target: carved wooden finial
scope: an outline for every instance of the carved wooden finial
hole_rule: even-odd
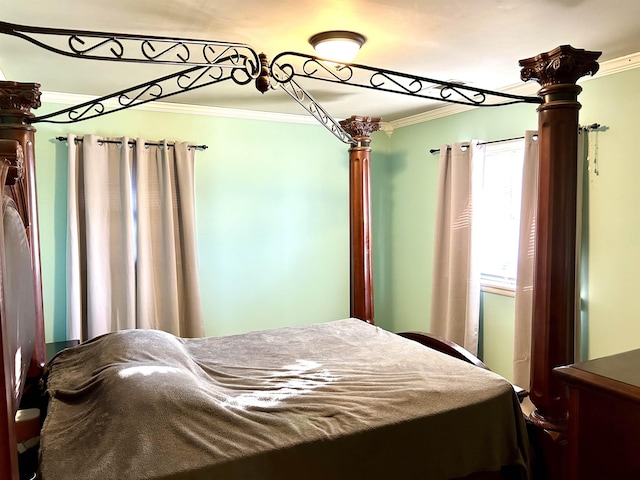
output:
[[[593,75],[598,71],[599,67],[597,60],[600,56],[601,52],[574,48],[569,45],[562,45],[548,52],[526,59],[520,60],[519,64],[522,68],[521,77],[522,81],[537,80],[543,87],[551,85],[564,84],[575,84],[579,78],[588,74]]]
[[[17,113],[28,116],[32,116],[31,109],[35,109],[41,107],[40,96],[40,85],[36,83],[24,83],[9,81],[0,81],[0,115],[10,113]]]
[[[373,132],[380,130],[380,124],[381,118],[377,117],[357,116],[355,115],[339,122],[343,129],[357,141],[361,141],[370,137]]]
[[[260,68],[260,75],[256,78],[255,83],[257,90],[264,94],[270,87],[270,79],[267,56],[263,53],[259,53],[259,57],[261,65]]]

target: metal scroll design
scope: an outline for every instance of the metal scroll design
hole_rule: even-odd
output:
[[[73,123],[105,115],[110,113],[166,98],[195,89],[230,80],[238,84],[246,84],[252,81],[252,77],[244,70],[229,70],[216,66],[195,67],[135,86],[71,107],[31,119],[28,123]]]
[[[259,75],[260,64],[257,52],[246,44],[213,41],[125,34],[35,27],[18,25],[0,21],[0,32],[20,38],[49,51],[66,56],[96,60],[194,66],[208,66],[215,65],[221,68],[245,70],[246,74],[253,78]]]
[[[332,83],[345,84],[385,92],[394,93],[431,100],[479,107],[508,105],[518,103],[533,103],[538,104],[543,101],[538,97],[518,95],[467,86],[451,82],[413,75],[364,65],[354,64],[341,65],[309,55],[292,52],[283,52],[274,58],[271,65],[272,76],[277,82],[284,83],[292,81],[296,77],[303,77]]]
[[[356,144],[355,140],[342,127],[311,95],[292,78],[287,81],[278,81],[274,88],[280,87],[283,90],[295,101],[301,106],[323,126],[333,134],[337,138],[345,144]],[[272,63],[271,67],[272,75],[275,70],[281,79],[284,73],[277,64]]]
[[[191,68],[59,111],[30,119],[29,122],[70,123],[88,119],[224,81],[230,80],[243,86],[255,78],[257,86],[263,85],[264,89],[280,87],[335,136],[343,142],[353,144],[354,140],[299,84],[296,77],[301,77],[438,101],[474,106],[498,106],[519,103],[542,103],[540,97],[529,97],[494,91],[357,64],[338,65],[327,60],[296,52],[283,52],[275,57],[268,68],[261,63],[258,53],[246,44],[188,39],[23,26],[0,21],[0,33],[18,37],[46,50],[65,56],[95,60],[186,66]]]

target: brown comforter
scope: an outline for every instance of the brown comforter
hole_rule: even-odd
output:
[[[215,338],[183,339],[154,330],[131,330],[109,334],[59,354],[51,363],[48,384],[51,401],[41,436],[41,480],[218,479],[222,480],[355,479],[451,479],[477,471],[496,471],[506,465],[521,465],[523,473],[526,460],[526,436],[522,416],[510,384],[495,374],[451,358],[359,320],[347,319],[328,323]]]

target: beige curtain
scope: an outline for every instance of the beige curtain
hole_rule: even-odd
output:
[[[514,352],[513,379],[514,383],[526,389],[530,389],[531,345],[533,306],[533,285],[535,253],[538,161],[537,131],[526,131],[525,137],[521,215],[519,251],[515,304]],[[581,271],[582,249],[582,214],[584,150],[584,132],[580,131],[578,143],[578,175],[576,237],[576,313],[575,330],[576,360],[581,359],[582,333]]]
[[[147,145],[142,138],[130,143],[130,138],[106,139],[87,134],[80,142],[73,134],[68,136],[69,152],[68,201],[68,316],[67,337],[85,340],[111,331],[133,328],[156,328],[181,336],[202,336],[204,332],[200,303],[195,236],[193,149],[183,142],[169,148],[165,142],[160,145]]]
[[[176,143],[174,147],[168,148],[166,142],[160,147],[147,147],[140,138],[136,143],[137,229],[137,277],[138,297],[137,308],[138,326],[142,328],[156,328],[182,336],[191,337],[204,336],[197,269],[196,235],[195,226],[194,161],[194,150],[186,142]]]
[[[533,286],[535,251],[538,156],[537,131],[525,131],[524,156],[522,182],[522,193],[518,261],[515,298],[514,358],[513,369],[513,380],[516,385],[528,389],[530,382],[531,332],[532,324]]]
[[[475,236],[473,220],[482,183],[482,174],[484,155],[484,149],[474,141],[469,144],[456,143],[450,147],[443,145],[440,149],[434,256],[433,281],[430,332],[457,343],[477,355],[478,341],[480,291],[480,270],[477,264],[477,242],[473,240]]]

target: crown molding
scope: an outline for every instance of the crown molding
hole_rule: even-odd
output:
[[[133,107],[138,110],[179,114],[197,115],[230,118],[267,121],[304,124],[318,124],[315,119],[307,115],[285,114],[281,113],[225,108],[164,102],[151,102]],[[384,131],[390,136],[395,129],[429,121],[463,112],[480,107],[451,104],[418,114],[387,122],[384,122]],[[640,52],[633,54],[602,62],[599,70],[595,76],[582,78],[579,83],[640,67]],[[42,91],[42,102],[71,105],[76,105],[94,100],[98,97],[66,93]],[[538,84],[531,82],[509,86],[499,91],[520,95],[534,95],[538,88]],[[0,69],[0,79],[5,78]],[[118,105],[114,100],[112,105]]]
[[[594,77],[585,77],[581,80],[586,81],[593,78],[600,78],[600,77],[618,73],[640,67],[640,52],[639,52],[600,63],[600,68]]]
[[[452,104],[425,112],[395,120],[389,122],[392,129],[408,126],[452,115],[480,107]],[[600,63],[599,71],[594,76],[581,78],[578,83],[582,83],[591,80],[633,69],[640,67],[640,52]],[[499,90],[500,92],[522,95],[534,95],[540,86],[536,83],[530,82],[513,85]]]

